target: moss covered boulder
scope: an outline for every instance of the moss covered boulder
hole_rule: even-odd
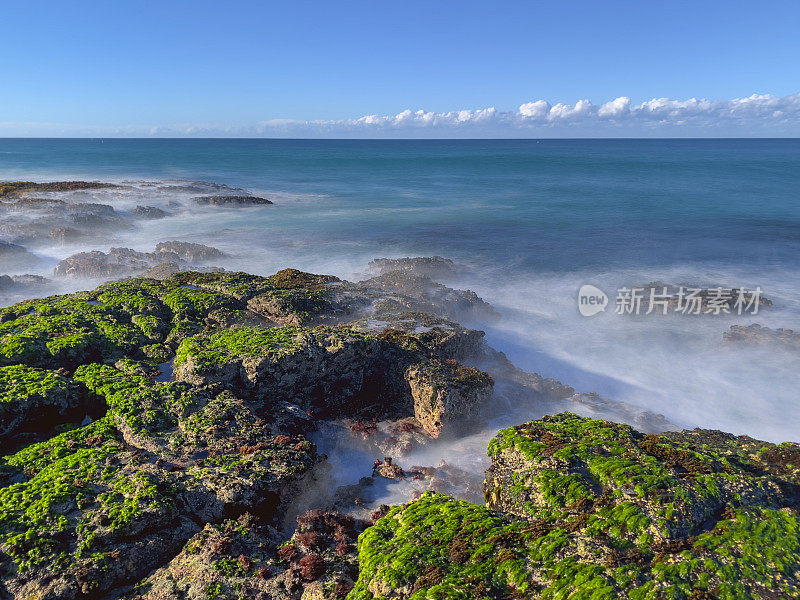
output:
[[[423,598],[631,599],[636,600],[685,599],[763,599],[800,597],[800,494],[800,447],[794,443],[777,445],[714,431],[698,430],[646,436],[625,425],[562,414],[501,431],[488,447],[492,463],[484,482],[488,506],[480,506],[429,493],[409,504],[393,508],[359,539],[360,577],[349,600]]]
[[[197,527],[182,510],[175,478],[134,449],[127,447],[109,419],[102,419],[89,426],[65,433],[45,442],[32,445],[2,460],[2,470],[19,473],[14,482],[0,489],[0,550],[5,557],[2,568],[5,587],[13,597],[33,597],[45,599],[77,598],[95,594],[141,576],[180,547],[181,541],[193,534]]]
[[[0,367],[0,445],[7,450],[25,441],[35,441],[38,436],[49,434],[56,427],[64,423],[82,421],[86,412],[99,407],[90,407],[85,390],[60,373],[19,365]]]

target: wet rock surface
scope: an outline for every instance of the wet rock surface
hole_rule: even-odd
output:
[[[221,258],[224,254],[215,248],[194,243],[174,241],[158,243],[154,252],[149,253],[136,251],[128,248],[111,248],[108,253],[96,251],[78,253],[59,262],[54,269],[54,277],[76,277],[100,279],[105,278],[117,278],[142,273],[163,263],[173,263],[185,269],[196,264],[203,264],[210,260]]]
[[[0,597],[41,599],[376,598],[750,598],[794,597],[798,594],[798,520],[800,448],[795,444],[776,445],[711,431],[653,433],[670,425],[662,418],[600,397],[518,369],[484,342],[483,332],[458,324],[459,316],[495,318],[494,310],[474,293],[445,287],[424,276],[396,269],[359,284],[287,268],[267,278],[235,272],[169,272],[159,279],[141,277],[105,284],[92,291],[28,300],[0,311]],[[503,395],[536,405],[617,415],[645,430],[565,413],[501,431],[490,445],[483,506],[474,473],[443,462],[436,467],[417,463],[414,453],[485,426],[496,407],[499,386]],[[315,443],[322,428],[337,423],[375,457],[359,482],[338,488],[332,464]],[[214,260],[214,248],[168,241],[151,253],[186,260]],[[402,486],[408,504],[373,508],[364,497],[387,486]],[[140,258],[123,251],[119,260]]]
[[[200,206],[226,206],[231,207],[269,205],[273,204],[269,199],[259,197],[246,195],[217,195],[213,196],[201,196],[193,198],[193,201]]]
[[[394,271],[403,271],[412,273],[416,275],[429,277],[435,281],[445,281],[452,280],[463,274],[465,269],[449,259],[439,256],[431,257],[409,257],[392,259],[388,258],[380,258],[372,260],[367,267],[367,272],[374,276],[379,276]]]
[[[757,598],[796,597],[800,591],[800,548],[798,506],[800,499],[800,445],[776,445],[714,431],[697,430],[646,436],[624,425],[564,413],[501,431],[488,447],[492,462],[485,479],[486,507],[429,492],[414,502],[393,508],[359,538],[359,579],[350,599],[450,597],[453,589],[468,589],[480,598]]]
[[[748,346],[752,345],[791,349],[796,350],[800,349],[800,332],[796,332],[792,330],[783,328],[773,329],[756,324],[745,326],[735,325],[730,327],[729,331],[723,333],[723,340],[726,344],[730,344]]]

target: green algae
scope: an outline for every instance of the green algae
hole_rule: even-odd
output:
[[[262,328],[245,326],[222,330],[189,338],[181,342],[176,353],[175,365],[178,366],[186,362],[189,356],[200,369],[222,366],[231,360],[238,357],[251,358],[263,356],[279,357],[297,351],[302,345],[301,338],[305,332],[302,328],[289,326],[276,328]]]
[[[385,597],[370,593],[369,586],[389,590],[403,588],[402,597],[420,600],[425,598],[454,599],[479,597],[499,598],[514,590],[524,594],[532,585],[524,571],[525,535],[523,523],[511,521],[485,508],[437,494],[426,493],[418,500],[408,505],[396,507],[360,536],[358,544],[360,575],[355,587],[348,596],[348,600],[363,600]],[[553,547],[542,541],[537,548],[543,555],[552,552]]]
[[[67,378],[55,372],[18,365],[13,365],[0,368],[0,420],[2,420],[3,411],[8,410],[12,405],[24,402],[37,401],[47,404],[52,404],[61,401],[64,396],[75,394],[75,388]]]
[[[82,365],[76,370],[74,378],[106,401],[110,414],[120,419],[135,433],[146,436],[175,427],[180,416],[186,412],[195,402],[188,385],[181,383],[157,383],[143,376],[126,374],[110,366],[101,364]]]
[[[34,444],[3,460],[3,466],[21,470],[27,478],[25,482],[14,483],[0,490],[0,538],[4,551],[11,556],[21,571],[36,567],[45,567],[55,570],[73,562],[77,558],[75,510],[92,504],[98,495],[95,483],[111,479],[120,469],[111,460],[122,448],[118,434],[106,418],[87,426],[59,435],[45,442]]]

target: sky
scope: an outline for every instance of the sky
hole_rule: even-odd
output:
[[[0,2],[3,33],[0,48],[0,136],[472,137],[800,136],[800,1],[626,1],[448,1],[219,1],[136,0],[48,2],[29,0]]]

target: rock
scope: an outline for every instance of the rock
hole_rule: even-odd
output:
[[[410,399],[396,388],[401,384],[393,365],[403,355],[403,350],[345,329],[321,328],[310,329],[286,326],[272,329],[241,327],[194,336],[183,341],[178,349],[175,364],[175,378],[197,385],[206,385],[217,382],[262,397],[295,402],[304,409],[320,416],[335,414],[346,416],[365,410],[380,410],[387,414],[410,407]]]
[[[5,451],[9,451],[22,441],[33,442],[39,435],[49,433],[55,426],[71,421],[79,421],[89,409],[88,399],[72,381],[56,372],[32,368],[21,365],[0,367],[0,443]]]
[[[646,436],[625,425],[588,419],[565,413],[501,431],[488,447],[492,463],[485,480],[487,507],[428,492],[413,502],[392,508],[359,538],[360,575],[353,592],[354,597],[420,598],[469,585],[484,598],[600,597],[605,598],[754,598],[793,597],[800,587],[800,542],[797,537],[800,472],[800,445],[776,445],[714,431],[699,430]]]
[[[16,244],[0,241],[0,261],[2,261],[4,268],[10,270],[29,267],[36,264],[38,260],[35,255],[30,252],[24,247]]]
[[[456,290],[437,283],[427,276],[420,276],[403,270],[386,272],[382,275],[357,283],[357,289],[363,293],[387,292],[403,296],[403,298],[386,296],[375,303],[377,309],[382,312],[424,311],[455,319],[495,319],[499,317],[496,311],[473,292],[469,290]]]
[[[398,457],[465,424],[483,424],[493,387],[488,371],[503,378],[497,394],[523,398],[537,414],[563,404],[635,420],[634,409],[514,368],[505,356],[487,346],[480,333],[427,310],[439,299],[466,307],[481,305],[473,298],[405,275],[367,286],[288,269],[267,278],[238,273],[178,272],[163,280],[137,278],[105,284],[93,291],[29,300],[0,310],[0,508],[0,596],[43,599],[243,597],[298,600],[371,597],[426,598],[463,590],[486,599],[588,596],[613,598],[792,597],[799,587],[800,447],[703,430],[645,435],[626,425],[564,413],[500,431],[489,446],[490,466],[483,486],[488,507],[422,491],[435,490],[473,499],[476,475],[448,465],[402,467],[393,460],[379,459],[373,476],[335,490],[338,475],[313,443],[331,429],[352,430],[351,442],[382,457]],[[387,476],[393,491],[416,500],[398,507],[377,506]],[[372,526],[325,508],[329,502],[370,519]],[[276,530],[310,506],[288,539]],[[641,421],[650,428],[664,422],[650,414]],[[298,319],[303,325],[275,325],[278,320]],[[406,296],[420,285],[423,298]]]
[[[3,259],[16,257],[14,256],[19,255],[24,255],[28,253],[24,247],[14,244],[2,241],[0,241],[0,255]]]
[[[435,281],[445,281],[453,279],[464,273],[452,260],[437,256],[431,257],[410,257],[393,259],[385,258],[374,259],[368,264],[367,271],[375,276],[379,276],[394,271],[404,271],[420,276],[426,276]]]
[[[355,551],[356,539],[364,524],[340,513],[315,510],[298,517],[298,528],[287,543],[281,544],[281,535],[249,515],[214,526],[209,525],[188,542],[182,552],[165,567],[155,572],[146,582],[146,600],[174,600],[186,598],[206,598],[210,590],[220,597],[237,596],[267,600],[297,600],[315,598],[322,600],[342,600],[351,589],[358,572]]]
[[[13,299],[18,299],[26,295],[41,293],[42,289],[51,282],[42,276],[29,274],[22,275],[0,275],[0,302],[7,302]]]
[[[81,215],[88,215],[100,217],[110,217],[115,215],[116,211],[111,205],[96,203],[90,203],[81,202],[77,203],[72,203],[67,205],[67,212],[69,213]]]
[[[748,314],[755,310],[770,308],[773,304],[771,300],[753,291],[741,288],[707,287],[682,284],[667,284],[657,281],[641,286],[641,312],[648,312],[650,305],[651,294],[654,300],[653,309],[659,315],[664,309],[662,303],[666,303],[667,311],[672,312],[678,311],[690,314],[712,315],[727,314]]]
[[[426,432],[434,438],[438,437],[445,425],[464,421],[478,412],[491,397],[494,383],[491,377],[479,370],[460,365],[454,361],[443,362],[429,362],[411,366],[406,370],[405,377],[409,383],[414,404],[414,415]]]
[[[168,216],[167,212],[157,207],[137,205],[133,212],[135,216],[146,219],[159,219],[164,218]]]
[[[215,248],[200,244],[180,241],[169,241],[156,243],[155,254],[173,255],[183,261],[194,264],[201,264],[209,261],[218,259],[224,256],[222,252]]]
[[[95,182],[74,181],[70,182],[55,182],[45,183],[23,182],[0,182],[0,197],[18,197],[31,192],[55,192],[96,189],[111,188],[120,187],[114,184]]]
[[[795,349],[800,349],[800,332],[782,328],[772,329],[756,324],[752,324],[748,326],[732,325],[728,331],[723,333],[723,339],[726,344],[747,345],[765,345]]]
[[[59,262],[55,267],[54,276],[62,277],[111,278],[142,271],[148,268],[151,264],[150,259],[147,254],[139,252],[126,248],[112,248],[107,254],[100,251],[82,252],[71,256]]]
[[[191,267],[182,266],[176,262],[162,262],[140,273],[138,276],[160,280],[164,280],[168,279],[177,273],[184,271],[207,272],[224,272],[224,269],[219,267],[199,267],[195,266]]]
[[[83,233],[76,229],[71,227],[56,227],[50,232],[49,237],[55,241],[63,245],[76,242],[84,237]]]
[[[196,204],[203,206],[211,205],[212,206],[231,206],[235,207],[246,206],[269,205],[273,204],[270,200],[258,197],[245,195],[218,195],[214,196],[203,196],[192,198]]]
[[[5,224],[0,227],[0,231],[9,239],[21,244],[37,241],[43,237],[43,233],[40,228],[32,224]]]
[[[126,248],[111,248],[108,253],[96,251],[78,253],[59,262],[54,271],[55,277],[119,278],[127,275],[140,274],[162,263],[174,263],[181,268],[177,270],[192,270],[194,262],[202,262],[224,256],[218,249],[198,244],[174,241],[158,243],[155,252],[149,253],[141,252]],[[222,269],[218,268],[201,268],[202,271],[218,271]],[[154,273],[166,273],[169,269],[164,267]]]
[[[16,275],[12,276],[13,281],[18,285],[27,286],[39,286],[49,284],[50,280],[42,276],[33,274],[23,274],[21,275]]]
[[[12,204],[16,207],[24,207],[28,209],[51,209],[57,207],[62,207],[66,205],[65,201],[60,199],[50,198],[21,197],[14,200]]]

